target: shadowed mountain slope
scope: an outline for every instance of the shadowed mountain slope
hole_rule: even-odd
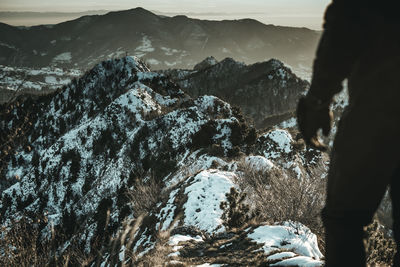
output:
[[[87,69],[102,60],[127,54],[142,57],[156,69],[175,68],[191,68],[198,62],[211,54],[220,60],[227,57],[231,57],[249,63],[278,58],[298,68],[299,64],[310,67],[320,33],[304,28],[295,28],[266,25],[254,20],[248,19],[225,21],[212,21],[193,19],[183,16],[168,17],[156,15],[142,8],[138,8],[129,10],[112,12],[102,15],[85,16],[78,19],[54,25],[50,25],[27,27],[15,27],[0,23],[0,64],[19,66],[41,67],[50,65]]]

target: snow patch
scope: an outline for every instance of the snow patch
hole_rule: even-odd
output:
[[[249,156],[245,158],[245,162],[252,170],[259,171],[265,171],[269,170],[274,167],[274,165],[271,161],[266,158],[262,156]]]
[[[188,197],[188,199],[184,206],[184,214],[185,216],[184,221],[185,225],[194,226],[209,233],[217,232],[221,232],[225,230],[221,217],[223,212],[220,208],[220,203],[227,200],[225,194],[229,192],[231,188],[236,186],[232,181],[235,179],[236,175],[231,172],[224,172],[216,170],[205,170],[196,175],[193,182],[185,189],[185,193]]]
[[[279,128],[290,128],[297,127],[297,122],[296,118],[291,118],[279,124]]]
[[[289,267],[292,266],[311,267],[321,267],[325,264],[323,262],[319,260],[315,260],[311,258],[303,256],[297,256],[299,257],[290,258],[274,264],[269,265],[272,266],[285,266]]]
[[[202,237],[198,236],[194,237],[190,236],[188,236],[177,234],[178,235],[171,236],[168,243],[171,246],[175,246],[179,244],[181,242],[186,242],[192,240],[196,242],[201,242],[203,241]]]
[[[291,258],[295,256],[296,256],[296,254],[292,252],[280,252],[282,253],[277,253],[272,255],[268,257],[267,256],[267,261],[272,261],[281,260],[287,258]]]
[[[146,53],[149,52],[153,52],[155,50],[152,46],[152,42],[151,41],[148,37],[149,36],[144,35],[141,41],[141,45],[136,48],[135,51]]]
[[[254,240],[258,243],[264,243],[263,248],[267,255],[278,248],[281,248],[293,251],[301,255],[317,259],[321,259],[323,256],[318,247],[316,235],[311,232],[307,227],[299,223],[289,222],[285,222],[283,225],[261,226],[255,229],[253,233],[249,234],[248,237]]]
[[[266,144],[267,148],[264,153],[265,158],[274,159],[280,158],[282,153],[287,154],[291,153],[292,151],[292,146],[293,140],[289,132],[285,131],[287,130],[276,129],[269,132],[263,135],[261,138],[266,140],[269,142]]]
[[[72,58],[71,52],[65,52],[63,53],[62,53],[58,55],[54,58],[53,57],[53,62],[70,62]]]

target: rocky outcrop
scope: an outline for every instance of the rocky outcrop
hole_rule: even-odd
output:
[[[244,114],[253,120],[256,127],[259,128],[271,127],[286,119],[292,117],[298,101],[301,95],[305,93],[309,85],[308,82],[299,78],[286,66],[278,60],[274,59],[265,62],[248,65],[236,61],[231,58],[226,58],[220,62],[212,64],[207,64],[211,60],[207,59],[199,64],[207,67],[190,70],[170,70],[161,72],[171,77],[185,91],[193,97],[204,95],[215,95],[233,105],[238,106],[243,110]]]

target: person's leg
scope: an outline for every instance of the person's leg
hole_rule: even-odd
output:
[[[344,267],[348,266],[357,267],[365,266],[365,251],[363,241],[364,232],[363,227],[369,224],[385,193],[390,182],[394,170],[397,165],[394,161],[397,157],[398,145],[386,146],[395,137],[381,129],[371,128],[366,122],[360,119],[360,114],[354,117],[354,113],[348,114],[345,120],[341,122],[335,141],[328,178],[327,198],[326,205],[323,211],[322,216],[326,232],[326,267]]]
[[[334,267],[338,266],[349,267],[365,266],[366,263],[365,258],[365,250],[363,242],[363,225],[357,217],[350,219],[353,215],[338,217],[340,216],[333,217],[327,214],[326,208],[322,214],[326,233],[325,240],[325,258],[327,267]]]
[[[394,267],[400,267],[400,166],[399,166],[396,171],[392,178],[390,192],[392,201],[393,217],[393,224],[394,238],[396,242],[397,252],[394,259]]]
[[[326,267],[359,267],[366,266],[366,261],[365,250],[363,240],[364,234],[363,227],[370,223],[377,206],[384,193],[384,185],[377,186],[378,190],[374,193],[373,186],[369,186],[369,188],[364,188],[360,177],[369,180],[375,180],[362,173],[362,169],[358,168],[360,173],[352,177],[347,175],[347,171],[341,169],[346,169],[346,165],[333,157],[328,178],[328,194],[326,206],[322,212],[322,218],[325,229],[325,255]],[[375,204],[364,205],[359,201],[370,197],[375,198]],[[366,189],[365,192],[360,191],[360,187]],[[357,167],[357,163],[353,166]]]

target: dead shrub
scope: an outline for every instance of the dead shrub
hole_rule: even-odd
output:
[[[322,242],[323,232],[323,227],[320,215],[321,210],[325,202],[326,190],[325,180],[320,178],[320,176],[297,178],[288,171],[284,171],[275,167],[269,170],[255,170],[248,164],[242,161],[239,165],[240,172],[238,178],[239,187],[247,194],[250,205],[250,212],[255,214],[256,221],[261,222],[267,221],[272,223],[291,220],[300,222],[310,228],[319,238]]]
[[[137,178],[134,183],[134,189],[127,193],[132,205],[133,209],[133,213],[135,217],[141,216],[141,215],[150,213],[155,206],[155,204],[159,202],[162,198],[162,181],[158,181],[154,176],[155,175],[150,174],[147,178]]]
[[[223,224],[229,229],[242,227],[249,221],[251,217],[249,213],[249,205],[245,203],[246,193],[239,192],[236,188],[232,187],[230,190],[230,192],[225,194],[227,199],[227,201],[220,202],[220,207],[223,211],[222,217],[221,217],[224,222]]]

